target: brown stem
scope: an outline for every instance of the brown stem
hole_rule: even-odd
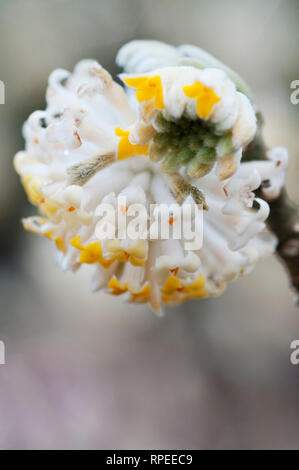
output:
[[[299,209],[289,198],[285,189],[283,189],[280,194],[279,197],[272,201],[268,201],[270,208],[270,214],[267,222],[270,229],[276,235],[278,239],[277,254],[283,262],[287,269],[290,276],[291,284],[299,295]]]

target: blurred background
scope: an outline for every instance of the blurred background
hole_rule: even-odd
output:
[[[89,292],[89,267],[74,274],[61,272],[55,265],[53,248],[48,241],[23,231],[19,218],[32,214],[12,165],[13,154],[24,146],[21,133],[22,123],[34,109],[43,109],[48,76],[53,69],[60,67],[72,70],[76,62],[83,58],[94,58],[115,75],[118,71],[113,60],[120,46],[131,39],[152,38],[175,44],[191,43],[206,49],[246,77],[265,116],[265,134],[269,145],[286,145],[292,157],[287,179],[290,195],[299,202],[299,143],[298,139],[299,107],[290,103],[290,82],[299,78],[298,43],[299,2],[295,0],[83,0],[0,0],[0,78],[6,85],[6,103],[0,106],[1,169],[0,176],[0,339],[6,343],[6,365],[0,366],[0,449],[152,449],[206,449],[299,448],[299,366],[290,365],[290,342],[299,338],[299,310],[295,308],[284,269],[274,256],[258,265],[254,272],[232,284],[221,298],[191,302],[179,308],[167,309],[163,318],[157,318],[147,307],[124,304],[120,298]]]

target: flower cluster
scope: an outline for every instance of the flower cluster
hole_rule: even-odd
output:
[[[285,149],[280,148],[269,151],[269,161],[242,162],[242,153],[255,136],[257,128],[255,111],[249,94],[238,77],[223,65],[199,49],[188,46],[178,49],[153,41],[134,41],[122,47],[117,59],[125,72],[119,76],[126,87],[119,86],[97,62],[90,60],[79,62],[72,73],[62,70],[53,71],[49,79],[46,110],[34,112],[23,126],[26,149],[15,156],[15,166],[31,203],[36,206],[40,214],[23,220],[24,227],[32,232],[44,235],[56,243],[58,261],[62,268],[76,270],[83,263],[96,266],[92,281],[92,290],[104,289],[114,295],[124,295],[131,302],[148,302],[159,313],[162,304],[178,304],[188,299],[218,295],[223,292],[226,283],[251,270],[257,261],[274,250],[276,239],[265,228],[265,221],[269,213],[269,206],[263,199],[256,197],[254,191],[261,186],[270,196],[279,193],[283,184],[288,157]],[[103,201],[115,204],[122,195],[131,203],[141,203],[147,208],[152,204],[192,204],[204,209],[203,224],[203,246],[197,251],[185,250],[184,240],[121,239],[116,235],[114,239],[99,239],[95,230],[100,219],[97,208]],[[169,217],[169,225],[173,224],[173,217]]]

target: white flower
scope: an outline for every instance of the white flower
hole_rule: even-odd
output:
[[[138,105],[136,110],[138,118],[130,128],[129,140],[133,144],[144,145],[150,143],[149,152],[150,157],[155,161],[159,160],[166,169],[174,169],[185,164],[188,176],[193,177],[200,177],[210,171],[218,157],[219,161],[219,174],[223,179],[236,170],[236,165],[227,165],[227,158],[238,163],[241,157],[241,152],[254,137],[256,130],[256,117],[249,99],[243,94],[237,91],[235,85],[222,70],[210,68],[199,70],[191,66],[175,66],[151,71],[146,76],[121,74],[122,81],[130,87],[137,89],[136,94]],[[188,143],[182,140],[187,137]],[[187,150],[191,155],[185,155]],[[171,152],[170,162],[168,156]]]
[[[255,197],[254,191],[266,180],[262,191],[279,192],[284,180],[287,157],[284,150],[271,150],[269,161],[243,163],[241,159],[243,150],[254,137],[256,130],[256,117],[251,102],[222,67],[200,69],[178,63],[179,52],[172,47],[155,42],[153,47],[142,41],[125,46],[118,56],[127,73],[120,76],[128,87],[129,98],[124,91],[98,63],[89,60],[80,62],[72,73],[57,69],[49,78],[46,110],[33,113],[23,127],[26,149],[15,156],[15,164],[29,199],[38,209],[39,215],[24,219],[24,228],[47,237],[56,242],[59,262],[62,268],[75,270],[83,263],[96,265],[91,290],[104,289],[111,294],[124,295],[132,302],[150,302],[153,309],[160,312],[162,303],[177,304],[189,299],[217,295],[223,291],[227,282],[250,270],[258,260],[275,250],[275,239],[264,227],[270,209],[263,199]],[[184,239],[155,240],[141,237],[137,240],[121,239],[117,234],[110,240],[99,237],[104,222],[98,208],[104,203],[116,208],[125,196],[128,204],[121,209],[126,212],[130,204],[143,204],[151,223],[150,204],[200,204],[204,206],[202,248],[195,251],[185,249]],[[169,225],[174,224],[171,216]]]
[[[268,161],[259,162],[259,173],[261,177],[262,189],[263,194],[267,196],[267,200],[269,200],[277,198],[284,184],[285,180],[286,173],[288,166],[288,162],[289,158],[287,149],[283,147],[277,147],[267,151]],[[250,167],[251,171],[255,166],[257,162],[248,162],[241,167],[240,172],[247,172]]]

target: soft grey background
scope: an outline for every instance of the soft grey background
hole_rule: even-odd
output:
[[[89,271],[83,268],[77,275],[61,273],[54,263],[53,249],[47,241],[22,231],[19,219],[32,213],[12,167],[12,156],[23,147],[21,124],[33,110],[43,107],[48,74],[56,67],[72,68],[78,60],[89,57],[96,58],[113,73],[118,73],[113,60],[119,47],[126,41],[136,38],[154,38],[175,44],[192,43],[207,49],[246,77],[255,93],[266,120],[265,132],[269,145],[287,145],[292,158],[288,178],[289,192],[298,202],[299,146],[298,139],[299,107],[290,104],[290,81],[299,78],[298,47],[299,3],[295,0],[205,0],[0,0],[0,78],[6,84],[6,104],[0,106],[1,171],[0,176],[0,300],[0,339],[6,342],[7,365],[0,367],[0,448],[50,449],[65,448],[203,448],[299,448],[299,368],[290,364],[290,342],[299,336],[299,310],[294,307],[285,272],[274,256],[258,265],[253,273],[232,284],[222,298],[194,302],[167,311],[162,319],[156,318],[146,306],[134,307],[124,304],[120,299],[89,292]]]

